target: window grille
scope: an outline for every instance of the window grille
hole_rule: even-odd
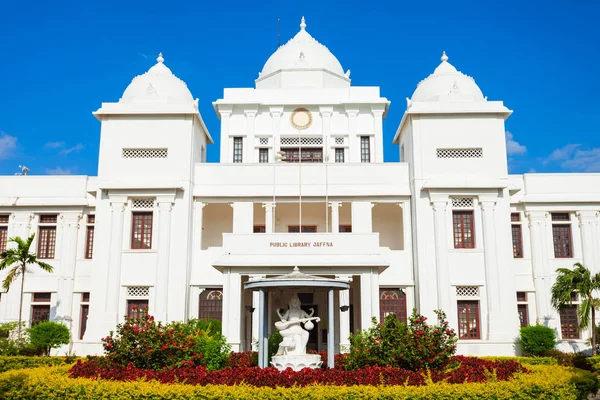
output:
[[[473,198],[452,198],[452,208],[454,209],[469,208],[473,208],[474,206],[474,202]]]
[[[370,161],[370,137],[368,136],[362,136],[360,137],[361,149],[361,163],[369,163]]]
[[[473,210],[468,210],[458,211],[454,210],[452,213],[453,222],[454,248],[460,249],[461,248],[475,248],[474,243],[474,229]]]
[[[398,289],[380,289],[380,322],[389,314],[395,314],[398,320],[405,323],[407,322],[407,313],[406,296],[404,292]]]
[[[555,258],[572,258],[573,256],[572,248],[571,225],[569,224],[553,224],[552,227],[554,250]]]
[[[335,145],[344,145],[344,138],[342,137],[336,137],[335,140]]]
[[[300,144],[304,146],[323,145],[323,137],[316,137],[312,136],[310,137],[282,137],[280,141],[282,146],[297,146]]]
[[[129,318],[138,319],[142,318],[145,313],[148,312],[148,300],[127,300],[127,317]]]
[[[56,226],[39,226],[38,243],[38,249],[37,254],[38,258],[43,259],[53,259],[55,255],[56,235]]]
[[[345,159],[345,153],[344,148],[336,148],[335,151],[335,162],[338,163],[343,163],[345,162],[344,157]]]
[[[262,145],[268,145],[269,143],[269,138],[262,137],[260,138],[259,139],[259,144]]]
[[[260,148],[262,149],[259,149],[259,163],[268,163],[268,149],[264,148]]]
[[[168,158],[168,148],[122,148],[122,158],[129,159],[141,159],[164,158]]]
[[[199,299],[199,312],[198,319],[215,319],[221,321],[222,319],[223,297],[223,290],[219,288],[207,288],[200,294]]]
[[[481,335],[480,328],[479,301],[457,301],[458,315],[458,335],[459,339],[480,339]]]
[[[562,339],[580,339],[578,316],[577,315],[577,305],[568,305],[563,308],[560,312],[560,316],[561,328]]]
[[[234,137],[233,140],[233,162],[236,163],[242,163],[243,155],[243,138],[241,137]]]
[[[518,304],[517,307],[520,324],[521,328],[522,327],[528,326],[528,305],[526,304]]]
[[[454,159],[483,158],[483,153],[482,148],[450,148],[446,149],[436,149],[437,158]]]
[[[568,213],[551,213],[551,217],[552,221],[561,221],[565,222],[570,221],[570,214]]]
[[[154,199],[150,199],[146,198],[147,199],[133,199],[132,202],[132,209],[153,209],[154,207]]]
[[[523,251],[522,232],[522,228],[520,224],[514,224],[511,226],[512,236],[513,254],[513,258],[523,258]]]
[[[131,243],[131,249],[152,249],[152,236],[153,216],[153,212],[132,212]]]
[[[511,213],[511,221],[514,222],[520,222],[520,213],[518,212],[514,212],[516,213]]]
[[[127,297],[132,297],[145,298],[149,297],[149,287],[145,286],[134,286],[130,287],[127,287]]]
[[[50,214],[52,215],[46,214],[41,214],[40,217],[39,222],[42,223],[57,223],[57,214]]]
[[[479,287],[477,286],[458,286],[457,285],[456,290],[457,297],[468,297],[475,298],[479,297]]]
[[[9,214],[2,214],[4,215],[0,215],[0,224],[8,224],[9,222]]]

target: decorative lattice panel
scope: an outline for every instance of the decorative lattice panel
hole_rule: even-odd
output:
[[[150,198],[151,199],[133,199],[132,202],[132,208],[135,209],[150,209],[154,208],[154,199]]]
[[[127,296],[130,297],[146,298],[149,297],[149,287],[145,286],[137,286],[133,287],[127,287]]]
[[[168,148],[122,148],[122,158],[135,159],[165,158],[169,157],[168,156]]]
[[[342,137],[336,137],[335,140],[335,145],[344,145],[344,138]]]
[[[437,158],[457,159],[478,158],[483,158],[483,153],[482,148],[457,148],[453,149],[436,149]]]
[[[308,146],[323,145],[323,137],[282,137],[281,140],[281,146],[299,146],[301,140],[301,146]]]
[[[457,285],[456,290],[457,297],[469,297],[474,298],[479,297],[479,287],[477,286],[458,286]]]
[[[259,138],[259,144],[262,145],[268,145],[269,143],[269,138],[266,138],[263,137]]]
[[[474,207],[474,203],[473,198],[452,198],[452,208],[456,209],[467,208],[472,208]]]

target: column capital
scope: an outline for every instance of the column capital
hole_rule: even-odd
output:
[[[346,113],[348,117],[353,118],[357,117],[358,113],[359,113],[359,109],[355,108],[350,108],[346,107],[345,110]]]
[[[580,223],[581,224],[587,222],[593,222],[597,221],[599,213],[597,211],[591,210],[585,210],[583,211],[578,211],[577,210],[576,215]]]
[[[279,118],[282,116],[283,112],[283,107],[270,107],[269,109],[270,115],[271,113],[272,118]]]
[[[157,204],[159,212],[165,211],[170,212],[171,212],[173,207],[173,203],[169,202],[161,202]]]
[[[319,111],[321,115],[323,118],[330,118],[333,112],[333,107],[331,106],[323,106],[319,108]]]
[[[247,118],[255,118],[258,110],[258,108],[254,108],[250,109],[246,109],[245,108],[244,113]]]
[[[495,200],[489,199],[483,198],[485,199],[480,199],[479,202],[480,206],[483,211],[493,211],[495,207],[497,201]]]
[[[75,226],[79,229],[80,223],[81,219],[82,221],[83,216],[80,212],[75,214],[60,214],[60,217],[61,225],[66,226]]]
[[[341,274],[339,275],[335,275],[335,279],[350,283],[353,281],[353,277],[354,276],[345,274]]]
[[[267,213],[276,207],[276,203],[272,202],[263,202],[262,205],[263,209],[264,207]]]
[[[330,202],[329,202],[328,206],[333,209],[336,208],[338,208],[342,206],[342,202],[338,201],[332,201]]]
[[[432,201],[431,202],[431,203],[433,210],[437,212],[438,211],[442,212],[446,211],[448,204],[447,200],[436,199]]]
[[[110,203],[111,208],[113,212],[124,212],[127,206],[127,201],[123,200],[111,200]]]

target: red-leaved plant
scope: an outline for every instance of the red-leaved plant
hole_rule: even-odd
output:
[[[427,318],[418,314],[414,308],[407,324],[399,321],[394,314],[387,315],[380,324],[373,320],[373,327],[350,336],[350,352],[344,360],[345,369],[353,370],[370,366],[387,366],[415,371],[422,369],[442,369],[446,367],[451,356],[455,353],[457,339],[454,330],[449,328],[445,313],[440,310],[435,310],[438,320],[436,325],[430,325],[426,322]]]

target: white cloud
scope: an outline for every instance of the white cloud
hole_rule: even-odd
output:
[[[57,166],[56,168],[50,169],[46,169],[45,171],[47,175],[72,175],[73,173],[73,171],[72,170],[68,168],[64,168]]]
[[[65,144],[65,142],[59,141],[55,142],[49,142],[44,145],[45,148],[52,149],[56,149],[64,146]]]
[[[558,163],[562,169],[567,171],[588,172],[600,172],[600,148],[593,148],[589,149],[583,148],[578,144],[569,144],[561,148],[555,149],[543,162],[544,166],[550,163]]]
[[[73,152],[77,152],[81,151],[84,147],[84,145],[82,144],[76,144],[75,146],[65,149],[60,152],[61,155],[67,155]]]
[[[521,155],[525,154],[527,150],[526,146],[522,145],[513,139],[513,135],[511,132],[507,131],[505,133],[507,152],[508,155]]]
[[[0,131],[0,160],[9,158],[13,155],[16,149],[17,145],[17,137],[9,135],[5,133]]]

